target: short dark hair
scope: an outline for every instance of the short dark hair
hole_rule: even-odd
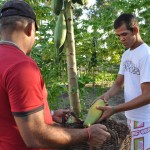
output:
[[[27,23],[33,23],[34,21],[33,19],[25,17],[19,16],[7,16],[9,17],[4,17],[0,19],[0,34],[2,34],[6,32],[7,30],[10,34],[15,30],[19,30],[20,28],[24,28],[24,25]]]
[[[138,23],[135,15],[128,13],[123,13],[125,14],[121,14],[114,22],[114,29],[116,29],[123,25],[124,23],[126,25],[127,29],[133,31],[133,27],[136,25],[138,25]]]

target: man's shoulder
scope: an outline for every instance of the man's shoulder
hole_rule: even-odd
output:
[[[3,46],[0,45],[0,64],[3,64],[1,65],[0,66],[0,74],[3,75],[4,75],[11,71],[11,72],[15,72],[14,71],[22,68],[23,69],[28,66],[28,67],[31,66],[33,68],[37,68],[37,65],[35,61],[31,58],[23,53],[23,52],[16,48],[12,46],[10,49],[10,46],[5,45]]]
[[[150,50],[150,46],[146,43],[143,43],[139,48],[147,50]]]
[[[128,49],[124,51],[122,55],[122,57],[123,57],[127,56],[130,50]]]

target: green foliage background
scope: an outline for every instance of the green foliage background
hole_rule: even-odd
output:
[[[113,22],[122,12],[135,13],[139,20],[140,27],[140,31],[143,39],[146,43],[150,45],[150,0],[96,0],[96,4],[92,6],[88,7],[79,6],[78,4],[74,4],[74,24],[76,47],[76,52],[77,64],[79,76],[79,85],[81,97],[84,92],[83,88],[85,84],[92,82],[93,86],[99,82],[101,86],[104,85],[109,86],[106,83],[113,81],[115,78],[119,68],[120,59],[122,54],[125,50],[122,46],[117,38],[114,34],[113,29]],[[50,6],[50,0],[24,0],[32,5],[36,13],[39,26],[39,30],[37,33],[37,39],[31,55],[35,60],[39,66],[41,70],[44,79],[49,93],[49,102],[54,103],[59,100],[59,96],[67,91],[67,78],[66,61],[65,50],[62,52],[58,52],[55,47],[53,38],[54,38],[53,32],[55,27],[55,23],[56,17],[53,13]],[[4,0],[0,0],[0,5],[4,4]],[[91,28],[90,32],[86,32],[89,27]],[[59,107],[58,105],[55,107]]]

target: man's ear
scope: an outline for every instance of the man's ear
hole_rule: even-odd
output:
[[[27,36],[31,36],[32,30],[32,23],[28,23],[24,30],[24,31]]]
[[[136,34],[139,32],[139,28],[136,26],[134,26],[133,29],[133,33]]]

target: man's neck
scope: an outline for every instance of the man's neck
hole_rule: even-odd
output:
[[[12,45],[18,48],[19,50],[19,48],[16,43],[12,42],[13,41],[2,40],[1,39],[0,44],[7,44]]]
[[[1,40],[0,43],[1,44],[13,45],[14,46],[18,49],[24,53],[24,51],[22,51],[16,43],[12,41],[6,40]]]
[[[136,38],[136,41],[135,42],[130,49],[130,50],[134,50],[135,49],[144,43],[144,41],[142,40],[140,35],[139,34]]]

